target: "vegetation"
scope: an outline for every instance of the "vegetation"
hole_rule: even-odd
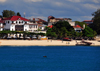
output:
[[[52,30],[53,29],[48,27],[47,30],[48,28],[46,35],[46,36],[54,38],[55,37],[57,37],[56,33]]]
[[[17,14],[13,11],[9,10],[3,10],[2,15],[4,17],[11,17],[12,16]]]
[[[99,9],[92,14],[94,16],[92,20],[93,20],[93,24],[92,28],[98,33],[96,34],[100,34],[100,9]]]
[[[20,16],[22,15],[18,12],[16,14],[14,11],[8,10],[3,10],[2,15],[4,17],[10,17],[15,15]]]
[[[87,28],[86,26],[84,30],[83,31],[83,36],[88,37],[92,37],[96,36],[96,32],[91,29],[93,28],[91,28],[87,26]]]
[[[75,22],[79,24],[78,25],[84,26],[82,25],[85,24],[86,25],[84,30],[81,32],[76,32],[72,26],[70,26],[70,24],[66,21],[60,21],[58,22],[53,25],[53,28],[46,27],[47,31],[47,36],[49,36],[53,37],[51,36],[60,38],[67,37],[72,37],[70,38],[77,37],[89,37],[87,38],[96,36],[96,32],[91,29],[93,28],[88,27],[86,24],[87,23],[77,21]]]
[[[74,33],[75,32],[73,27],[66,21],[60,21],[53,25],[53,29],[52,27],[53,32],[55,32],[58,38],[67,37],[68,36],[72,36]]]
[[[17,16],[21,16],[22,15],[18,12],[17,11]]]
[[[61,38],[65,37],[72,36],[75,34],[74,28],[66,21],[60,21],[56,23],[53,25],[53,28],[46,27],[47,31],[47,36],[49,36]]]

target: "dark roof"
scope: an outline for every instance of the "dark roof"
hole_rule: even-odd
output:
[[[2,20],[0,20],[0,23],[6,23]]]

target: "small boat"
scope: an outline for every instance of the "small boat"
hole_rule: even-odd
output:
[[[81,42],[77,42],[77,44],[75,45],[80,46],[89,46],[93,43],[90,42],[82,41]]]

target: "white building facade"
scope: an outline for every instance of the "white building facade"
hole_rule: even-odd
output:
[[[5,22],[1,21],[0,22],[0,31],[3,31],[4,27],[3,23]]]
[[[14,16],[10,17],[6,19],[4,19],[5,23],[4,28],[4,30],[15,31],[26,31],[33,32],[37,30],[38,30],[38,25],[34,23],[30,23],[30,21],[29,20],[19,16]]]

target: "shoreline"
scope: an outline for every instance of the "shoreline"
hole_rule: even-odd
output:
[[[0,40],[1,44],[0,42],[0,46],[76,46],[76,40],[69,41],[55,40]],[[100,42],[99,42],[95,40],[85,40],[85,41],[93,43],[93,44],[89,46],[100,46]],[[77,40],[77,42],[81,42],[81,40]]]

